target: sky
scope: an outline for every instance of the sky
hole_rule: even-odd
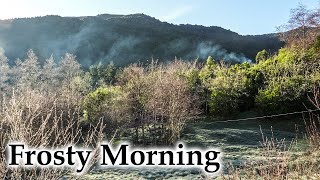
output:
[[[126,14],[143,13],[164,21],[175,24],[194,24],[208,26],[219,26],[233,31],[243,35],[251,35],[271,33],[276,32],[276,27],[287,22],[290,15],[290,9],[297,7],[301,3],[311,9],[319,6],[320,2],[317,0],[174,0],[93,0],[0,0],[0,19],[7,19],[23,17],[31,17],[49,15],[72,16],[94,16],[98,14]]]

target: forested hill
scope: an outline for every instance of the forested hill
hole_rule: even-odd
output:
[[[191,60],[198,58],[205,59],[210,55],[217,59],[224,59],[227,61],[243,61],[253,59],[258,51],[265,49],[269,50],[273,52],[280,48],[282,44],[275,34],[271,34],[250,36],[243,36],[229,30],[224,29],[220,27],[207,27],[195,25],[175,25],[160,21],[152,17],[143,14],[123,15],[117,15],[104,14],[95,16],[72,17],[49,16],[30,18],[23,18],[0,21],[0,45],[5,51],[12,63],[17,58],[24,58],[28,49],[32,49],[43,59],[48,57],[52,54],[57,59],[67,52],[75,54],[83,66],[88,66],[99,62],[106,63],[112,61],[118,65],[123,65],[134,62],[145,62],[151,58],[158,59],[162,61],[171,60],[176,57]]]

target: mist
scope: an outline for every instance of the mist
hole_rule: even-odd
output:
[[[228,62],[237,62],[241,63],[246,62],[252,62],[252,60],[246,57],[242,54],[238,54],[233,52],[229,52],[225,49],[223,48],[219,45],[212,42],[203,42],[198,45],[195,53],[194,54],[199,56],[199,58],[204,59],[208,57],[208,56],[212,56],[214,59],[218,60],[222,60]]]
[[[5,51],[7,56],[12,64],[18,58],[24,59],[28,50],[32,48],[42,62],[52,55],[57,62],[66,53],[73,53],[84,68],[91,65],[100,63],[105,64],[112,62],[116,65],[122,66],[136,62],[147,62],[151,59],[156,59],[159,61],[168,61],[178,58],[186,60],[193,60],[195,59],[206,60],[209,55],[217,60],[221,60],[240,63],[245,62],[251,62],[257,52],[263,49],[273,49],[276,43],[267,43],[272,40],[273,36],[242,36],[228,30],[221,28],[194,26],[190,25],[186,26],[179,26],[162,22],[146,15],[140,15],[116,16],[103,15],[92,17],[71,17],[49,16],[30,18],[15,19],[9,22],[0,21],[0,45]],[[259,39],[265,39],[265,42]]]

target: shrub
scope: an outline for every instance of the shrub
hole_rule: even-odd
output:
[[[120,88],[111,86],[112,87],[105,87],[107,88],[100,87],[93,92],[89,93],[84,99],[83,103],[84,115],[85,119],[90,121],[91,122],[97,122],[104,115],[101,115],[111,109],[110,108],[110,107],[115,105],[118,98],[121,94]]]

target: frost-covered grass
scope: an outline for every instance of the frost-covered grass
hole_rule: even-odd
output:
[[[188,146],[207,147],[217,147],[223,150],[224,155],[223,164],[232,163],[235,167],[246,161],[260,158],[261,153],[259,147],[262,140],[261,131],[262,130],[265,136],[271,137],[272,133],[274,137],[280,139],[285,138],[288,145],[294,137],[299,136],[299,132],[295,131],[297,126],[300,131],[300,135],[303,132],[304,128],[303,120],[299,119],[294,120],[290,119],[271,119],[255,120],[235,122],[215,122],[215,119],[203,119],[205,120],[196,121],[188,124],[183,133],[182,141]],[[205,179],[206,177],[200,171],[194,170],[159,169],[109,169],[107,170],[97,170],[83,177],[85,179]],[[306,145],[305,141],[298,141],[295,151],[297,153],[296,157],[300,155]]]

